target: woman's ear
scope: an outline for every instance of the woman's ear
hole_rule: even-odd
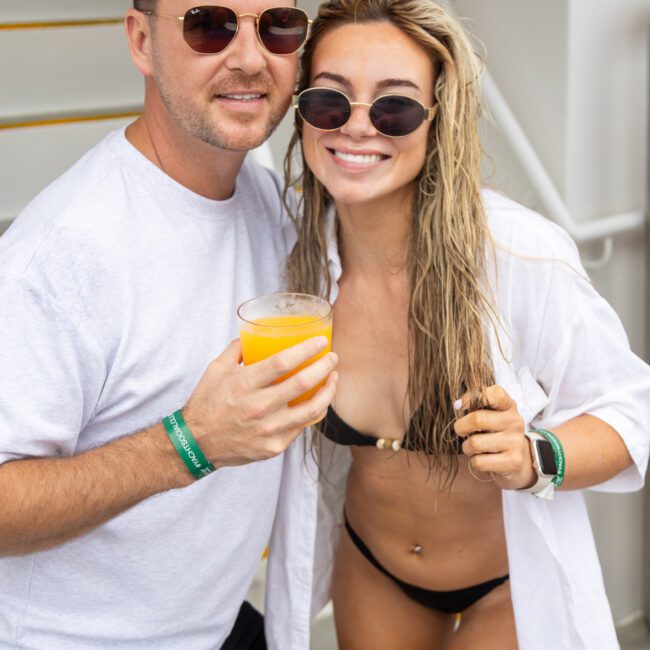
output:
[[[153,75],[153,68],[151,58],[151,43],[152,35],[148,16],[141,12],[134,9],[128,9],[125,19],[125,27],[130,54],[134,64],[145,77]]]

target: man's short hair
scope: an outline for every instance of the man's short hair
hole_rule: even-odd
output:
[[[151,11],[155,9],[158,0],[133,0],[133,8],[140,10]]]

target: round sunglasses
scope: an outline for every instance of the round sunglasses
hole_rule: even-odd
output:
[[[332,131],[340,129],[349,121],[354,106],[369,106],[369,117],[374,128],[382,134],[389,137],[403,137],[413,132],[425,121],[433,120],[437,106],[427,108],[418,101],[410,97],[391,94],[378,97],[370,104],[362,102],[352,102],[346,94],[339,90],[323,87],[307,88],[294,98],[293,107],[297,109],[303,120],[311,126],[322,131]]]
[[[181,16],[151,11],[140,10],[143,14],[172,18],[182,22],[184,40],[193,51],[202,54],[217,54],[223,52],[236,38],[239,28],[240,20],[245,17],[255,18],[257,37],[262,46],[270,53],[276,55],[291,55],[298,51],[307,40],[311,23],[305,11],[294,7],[279,7],[269,8],[258,14],[246,13],[238,14],[231,8],[213,5],[193,7]]]

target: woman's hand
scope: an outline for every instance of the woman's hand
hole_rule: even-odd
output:
[[[468,456],[471,469],[482,472],[490,473],[495,483],[502,489],[517,489],[526,488],[534,484],[537,478],[532,463],[532,458],[528,439],[524,435],[525,423],[519,412],[516,404],[505,390],[496,384],[485,390],[488,401],[487,407],[471,412],[457,420],[454,425],[455,434],[465,439],[462,445],[463,452]],[[457,410],[463,411],[469,401],[469,395],[465,394],[454,405]]]

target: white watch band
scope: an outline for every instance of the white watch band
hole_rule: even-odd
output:
[[[532,443],[536,440],[545,440],[545,437],[535,432],[526,431],[524,434],[529,441],[533,466],[537,475],[537,481],[531,486],[527,488],[523,488],[517,491],[530,493],[539,498],[550,500],[554,498],[555,487],[552,482],[553,476],[541,474],[539,460],[537,456],[536,449]]]

